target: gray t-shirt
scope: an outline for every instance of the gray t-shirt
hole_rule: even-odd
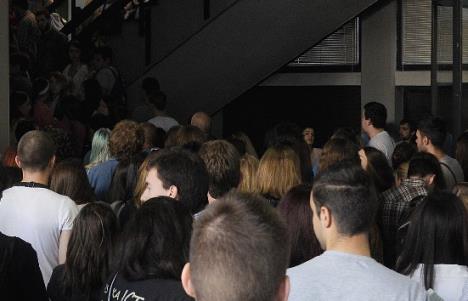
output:
[[[373,147],[381,151],[386,157],[389,162],[391,162],[392,155],[395,148],[395,143],[393,139],[386,131],[382,131],[370,139],[368,146]]]
[[[462,169],[460,165],[457,160],[447,155],[446,155],[441,159],[439,160],[444,178],[447,188],[447,189],[451,190],[455,184],[459,182],[463,182],[464,180],[464,174]]]
[[[420,301],[427,300],[426,292],[420,284],[385,267],[369,257],[333,251],[326,251],[325,253],[287,271],[291,284],[291,288],[288,301],[319,301],[323,300],[332,301],[359,301],[374,300],[397,301]]]

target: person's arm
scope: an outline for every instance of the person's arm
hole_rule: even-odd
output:
[[[62,230],[59,240],[59,264],[64,264],[66,259],[67,248],[71,233],[71,230]]]

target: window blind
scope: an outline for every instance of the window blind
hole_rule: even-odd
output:
[[[290,63],[289,66],[350,66],[359,64],[359,18],[356,18],[349,22],[332,34],[310,49]]]

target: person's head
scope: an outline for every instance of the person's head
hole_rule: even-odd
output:
[[[399,165],[394,171],[395,181],[396,186],[400,186],[404,179],[406,179],[408,176],[409,160],[408,162],[404,162]]]
[[[161,91],[154,91],[146,97],[149,104],[153,106],[156,110],[161,112],[165,111],[167,103],[167,99],[166,94]]]
[[[411,139],[414,135],[416,130],[413,124],[410,120],[406,119],[402,119],[400,122],[399,127],[399,131],[400,139],[406,141],[410,141]]]
[[[238,186],[238,190],[242,192],[252,193],[256,191],[257,183],[257,172],[259,164],[259,160],[255,157],[251,155],[246,153],[245,155],[241,157],[240,162],[240,182]]]
[[[200,149],[199,154],[205,164],[209,178],[209,195],[208,200],[218,199],[230,190],[237,187],[240,181],[240,157],[238,152],[234,146],[225,140],[214,140],[204,143]]]
[[[234,132],[231,136],[232,139],[236,139],[242,141],[244,144],[245,152],[253,156],[258,159],[257,151],[256,151],[254,146],[253,145],[251,140],[247,135],[247,134],[241,131]]]
[[[307,145],[311,146],[314,144],[315,138],[315,132],[313,128],[308,127],[303,130],[303,136],[304,140],[307,144]]]
[[[460,182],[455,185],[453,189],[453,193],[459,198],[462,200],[468,212],[468,182]]]
[[[37,24],[39,28],[42,32],[44,32],[48,31],[51,27],[50,18],[50,14],[48,10],[46,9],[40,9],[35,13]]]
[[[392,169],[389,165],[388,161],[383,153],[375,148],[371,147],[365,147],[359,151],[359,155],[361,160],[361,165],[364,170],[369,174],[378,192],[380,193],[392,187],[395,182]]]
[[[141,86],[145,94],[145,97],[147,97],[153,93],[160,91],[160,84],[158,80],[154,77],[145,77],[142,82],[142,86]]]
[[[135,188],[133,194],[133,201],[136,207],[140,207],[142,204],[142,199],[141,201],[142,196],[146,189],[147,184],[146,183],[146,179],[148,172],[148,165],[151,160],[153,160],[154,156],[156,156],[157,151],[153,151],[147,156],[138,169],[138,173],[136,181]]]
[[[94,53],[93,63],[96,70],[100,70],[102,68],[112,65],[113,56],[113,52],[111,48],[107,46],[103,46],[96,49]]]
[[[445,189],[445,184],[440,164],[436,157],[429,153],[423,152],[419,152],[412,157],[409,163],[408,170],[407,178],[416,178],[424,180],[427,188],[432,189],[440,190]]]
[[[83,166],[79,160],[70,159],[62,161],[56,164],[51,174],[50,187],[52,190],[62,195],[65,195],[69,197],[78,205],[79,205],[95,201],[95,196],[92,187],[90,186],[86,172]]]
[[[63,95],[67,88],[68,84],[67,79],[62,73],[58,72],[52,72],[49,76],[50,92],[52,96],[54,96]]]
[[[143,132],[144,136],[144,140],[143,149],[145,150],[149,150],[153,148],[163,148],[166,137],[166,134],[164,130],[155,126],[154,124],[147,122],[145,122],[140,124],[140,126]]]
[[[113,252],[119,228],[117,218],[109,205],[101,202],[86,204],[75,219],[67,250],[64,275],[63,286],[64,291],[76,290],[81,292],[86,296],[90,297],[92,293],[103,285],[113,268]]]
[[[154,157],[149,160],[147,169],[148,173],[146,177],[146,188],[140,199],[144,202],[151,198],[159,196],[168,196],[182,203],[193,213],[195,213],[203,209],[207,202],[208,182],[208,175],[205,165],[198,155],[186,150],[177,148],[159,150]]]
[[[384,105],[380,103],[376,102],[370,102],[365,105],[364,106],[362,120],[362,128],[367,134],[370,129],[381,129],[385,128],[387,116],[387,111]]]
[[[183,267],[188,258],[189,254],[190,237],[192,230],[192,217],[190,213],[184,205],[178,202],[174,202],[171,198],[160,196],[162,197],[153,198],[144,203],[136,212],[125,228],[120,252],[121,272],[124,278],[130,281],[144,280],[152,278],[161,279],[168,279],[179,280]]]
[[[208,134],[210,132],[211,128],[211,118],[207,113],[203,112],[197,112],[192,116],[191,121],[191,125],[195,126],[202,130],[204,132]]]
[[[458,161],[462,168],[465,176],[465,180],[468,179],[468,132],[463,132],[457,140],[455,152],[455,157],[457,161]]]
[[[301,184],[290,189],[281,200],[278,206],[279,212],[286,222],[291,244],[291,250],[289,267],[293,267],[313,258],[321,253],[322,251],[313,231],[313,218],[310,206],[310,195],[312,188],[312,186],[308,184]]]
[[[137,154],[139,154],[142,150],[143,145],[144,141],[144,135],[142,130],[138,123],[133,121],[127,120],[122,120],[116,124],[111,132],[109,140],[109,146],[110,154],[119,161],[124,162],[129,162],[133,160]]]
[[[361,140],[361,138],[360,131],[350,127],[341,127],[337,129],[336,129],[330,139],[344,139],[349,141],[353,143],[358,147],[356,148],[360,148],[364,146]]]
[[[18,92],[13,92],[11,96],[10,97],[10,116],[11,120],[16,120],[20,118],[24,118],[29,116],[31,112],[32,108],[31,100],[27,94],[27,93],[20,91],[16,91]]]
[[[410,219],[409,227],[400,256],[397,262],[397,271],[403,274],[408,275],[412,273],[420,263],[424,265],[424,284],[426,289],[433,288],[434,282],[438,275],[434,269],[434,265],[439,264],[455,264],[463,266],[468,266],[468,213],[461,200],[453,194],[448,192],[436,192],[427,196],[415,209]]]
[[[33,100],[36,101],[40,99],[41,99],[47,102],[50,94],[50,87],[49,82],[46,78],[38,77],[40,78],[36,78],[33,82]]]
[[[325,170],[330,166],[337,162],[344,160],[352,160],[356,162],[360,162],[358,153],[359,149],[355,143],[350,140],[341,138],[332,138],[324,145],[322,153],[319,162],[319,173]]]
[[[50,172],[54,165],[56,148],[55,143],[47,133],[42,131],[34,130],[23,135],[18,144],[17,155],[15,161],[20,168],[25,172]]]
[[[98,164],[106,161],[110,159],[109,139],[111,132],[108,128],[100,128],[94,133],[92,141],[90,155],[89,164],[88,168],[94,166]]]
[[[418,150],[421,151],[431,152],[435,148],[443,151],[443,148],[447,132],[445,120],[437,117],[429,117],[420,121],[416,133],[416,142]]]
[[[313,213],[313,226],[316,236],[320,243],[322,248],[325,250],[338,239],[344,239],[358,235],[367,234],[374,220],[378,205],[376,194],[370,178],[359,164],[351,161],[345,160],[337,163],[331,166],[326,170],[319,174],[314,183],[311,196],[311,206]]]
[[[187,125],[185,126],[179,126],[171,128],[168,132],[164,147],[165,146],[167,148],[176,146],[180,146],[194,151],[198,151],[202,144],[207,141],[207,135],[203,131],[196,127],[191,125]]]
[[[200,301],[231,300],[254,300],[258,301],[287,300],[289,289],[289,282],[285,272],[288,265],[289,255],[288,233],[284,223],[275,210],[268,205],[266,201],[253,195],[240,195],[236,193],[230,193],[222,199],[209,206],[199,218],[195,220],[193,233],[190,245],[190,263],[185,265],[182,275],[182,284],[189,295]]]
[[[69,58],[72,63],[78,63],[81,61],[81,57],[82,47],[79,41],[77,40],[72,40],[69,44],[68,50],[68,54]]]
[[[257,172],[257,184],[258,182],[257,192],[264,195],[267,195],[276,199],[283,197],[290,188],[301,183],[301,179],[299,158],[292,148],[285,146],[269,147],[260,160]]]
[[[417,150],[416,146],[412,143],[405,141],[401,141],[403,142],[398,143],[395,148],[392,155],[392,167],[395,169],[401,164],[405,162],[409,162],[409,161],[413,155],[417,152]]]

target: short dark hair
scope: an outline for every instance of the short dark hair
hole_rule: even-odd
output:
[[[286,222],[290,238],[291,248],[290,260],[289,267],[293,267],[303,263],[322,253],[322,250],[313,230],[313,221],[312,211],[310,207],[310,197],[312,186],[308,184],[300,184],[290,189],[280,201],[278,207],[279,212]]]
[[[149,94],[148,97],[148,101],[150,104],[155,106],[157,110],[164,111],[166,108],[167,102],[167,98],[165,93],[161,91],[157,90],[159,91],[154,91]]]
[[[437,276],[433,266],[436,264],[456,264],[464,266],[468,266],[468,214],[463,203],[458,197],[451,193],[447,192],[436,192],[426,197],[416,208],[411,217],[408,231],[400,257],[397,263],[397,271],[406,275],[413,273],[420,263],[424,265],[424,284],[426,289],[433,288],[434,280]]]
[[[35,14],[36,18],[40,16],[44,16],[48,19],[50,19],[50,13],[48,9],[39,9],[39,10],[35,12]]]
[[[101,202],[91,203],[83,207],[74,222],[73,228],[68,245],[64,270],[64,276],[62,281],[63,293],[68,296],[73,291],[79,291],[89,299],[95,291],[102,287],[107,278],[114,267],[113,258],[113,254],[115,242],[119,230],[117,218],[109,205]]]
[[[433,145],[441,149],[443,148],[445,141],[447,133],[446,122],[442,118],[436,117],[428,117],[421,120],[418,125],[418,129],[421,134],[429,139]]]
[[[125,228],[123,236],[123,242],[121,246],[121,270],[125,279],[132,281],[142,280],[150,278],[158,278],[179,280],[184,264],[188,261],[190,239],[192,228],[192,216],[184,205],[168,197],[162,196],[147,200],[136,212]]]
[[[45,132],[37,130],[32,130],[23,135],[18,144],[17,155],[21,164],[21,168],[26,170],[37,171],[42,171],[46,169],[50,161],[55,154],[56,150],[55,144],[51,137]]]
[[[109,59],[111,62],[113,59],[113,51],[111,47],[107,46],[101,46],[103,47],[98,47],[94,52],[95,55],[99,55],[100,56],[104,59]]]
[[[435,175],[435,180],[434,184],[435,188],[440,190],[446,187],[440,164],[436,157],[430,153],[424,152],[417,152],[411,159],[409,163],[408,170],[407,178],[414,177],[418,177],[422,178],[426,176],[431,174]]]
[[[337,163],[331,166],[319,175],[315,181],[312,192],[313,200],[317,209],[318,215],[322,206],[328,208],[336,221],[338,232],[343,235],[350,236],[362,233],[368,232],[374,220],[378,206],[377,197],[370,178],[358,163],[346,160]]]
[[[383,104],[376,102],[370,102],[365,105],[364,106],[364,115],[365,119],[370,119],[374,128],[384,128],[386,124],[387,115],[387,111],[385,106]]]
[[[190,125],[186,125],[182,126],[177,126],[172,128],[168,131],[167,136],[165,143],[165,147],[180,146],[193,151],[197,153],[201,146],[207,139],[207,135],[202,130],[197,127]]]
[[[154,147],[163,148],[166,137],[166,132],[161,128],[156,127],[155,125],[149,122],[145,122],[140,124],[140,126],[143,132],[144,136],[144,141],[147,147],[154,148]]]
[[[172,185],[176,186],[178,190],[179,201],[188,207],[193,214],[203,209],[207,202],[208,182],[208,174],[205,165],[199,156],[187,150],[175,147],[168,149],[163,149],[157,152],[155,156],[149,159],[148,166],[148,170],[155,168],[162,183],[164,188],[167,189]]]
[[[212,140],[214,141],[209,141],[203,144],[199,152],[199,154],[206,166],[209,177],[209,193],[213,198],[217,198],[221,197],[231,189],[238,187],[240,180],[240,155],[234,146],[230,143],[224,140]]]
[[[142,82],[142,89],[145,91],[146,95],[150,95],[150,94],[155,92],[160,91],[160,84],[158,80],[154,77],[145,77]]]
[[[86,171],[79,159],[67,159],[55,165],[51,177],[50,184],[50,188],[54,191],[62,195],[65,195],[69,197],[78,205],[79,205],[95,201],[96,199],[94,192],[89,182]]]
[[[401,164],[405,162],[409,162],[412,156],[417,153],[417,148],[414,143],[411,143],[406,141],[402,141],[396,145],[392,155],[392,167],[396,170]]]
[[[289,256],[288,234],[284,223],[276,211],[265,200],[254,195],[241,194],[231,192],[221,199],[210,205],[195,222],[190,248],[190,265],[192,281],[196,295],[199,300],[209,301],[220,300],[220,296],[224,296],[224,300],[245,300],[268,301],[273,300],[285,275],[288,264]]]
[[[413,121],[405,118],[403,118],[400,122],[399,124],[401,125],[408,124],[411,132],[414,132],[416,130],[415,125]]]

